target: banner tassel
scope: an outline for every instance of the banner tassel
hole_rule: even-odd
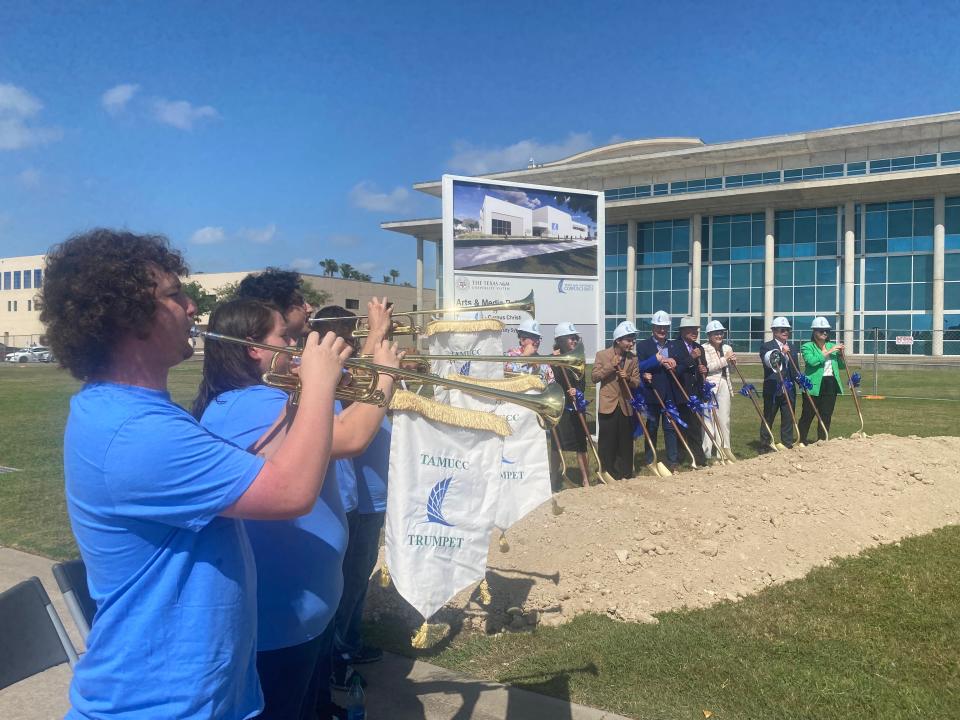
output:
[[[427,649],[432,647],[449,635],[450,626],[444,623],[435,624],[431,624],[425,621],[411,639],[411,647],[418,649]]]
[[[506,553],[510,551],[510,546],[506,538],[506,532],[501,530],[501,534],[499,540],[499,548],[501,553]]]
[[[388,588],[391,583],[391,579],[390,575],[389,570],[385,562],[382,562],[380,569],[380,574],[379,583],[382,588]]]
[[[479,595],[481,604],[488,607],[492,602],[492,598],[487,579],[485,577],[478,586]]]

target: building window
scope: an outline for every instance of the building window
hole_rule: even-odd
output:
[[[605,336],[607,342],[611,342],[613,329],[625,319],[626,305],[626,263],[628,240],[628,228],[626,224],[606,225],[604,250],[605,260],[605,288],[604,292]]]
[[[42,286],[42,269],[35,269],[33,272],[33,284],[35,289],[40,289]]]
[[[639,223],[637,235],[636,312],[638,328],[644,331],[650,330],[650,315],[659,309],[675,315],[684,315],[690,311],[690,233],[689,218]]]
[[[359,299],[345,299],[345,308],[351,310],[359,309]]]
[[[28,270],[23,271],[23,285],[24,289],[31,289],[31,277],[32,279],[31,272]]]
[[[28,309],[27,307],[28,312],[33,310],[32,304],[32,300],[28,300]]]
[[[3,274],[3,289],[7,290],[11,289],[12,279],[12,273],[9,271],[5,271]]]
[[[21,289],[21,271],[13,271],[13,289],[16,290]]]
[[[839,256],[838,239],[838,212],[836,206],[827,208],[807,209],[777,212],[775,218],[775,258],[801,257],[835,257]]]
[[[510,221],[504,220],[492,219],[491,223],[492,227],[492,234],[497,235],[506,235],[508,236],[512,234],[511,230],[512,226]]]

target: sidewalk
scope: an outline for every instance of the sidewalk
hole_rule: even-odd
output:
[[[360,668],[369,686],[367,694],[367,717],[371,720],[628,720],[622,716],[459,674],[427,663],[387,653],[383,661]],[[67,693],[71,671],[63,664],[0,691],[0,717],[4,720],[52,720],[62,718],[69,707]],[[84,648],[50,570],[52,563],[47,559],[7,548],[0,548],[0,592],[33,575],[40,578],[79,651]],[[339,693],[341,703],[345,701],[344,695]]]

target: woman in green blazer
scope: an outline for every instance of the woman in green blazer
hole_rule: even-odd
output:
[[[802,344],[801,351],[805,365],[805,373],[813,384],[809,392],[827,430],[829,430],[837,396],[843,392],[839,378],[839,370],[845,366],[842,354],[843,345],[828,341],[831,327],[826,317],[816,317],[811,326],[813,339]],[[798,424],[800,439],[804,444],[809,444],[807,433],[816,416],[810,404],[806,403],[803,408],[803,412]],[[826,434],[818,422],[818,440],[826,440]]]

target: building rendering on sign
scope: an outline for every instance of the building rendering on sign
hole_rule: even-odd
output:
[[[738,350],[758,347],[774,316],[787,316],[799,337],[806,340],[813,316],[824,315],[853,353],[960,355],[960,112],[708,145],[696,138],[664,138],[617,143],[543,165],[485,176],[491,179],[605,192],[605,306],[602,319],[608,336],[620,320],[631,319],[644,331],[654,310],[722,321]],[[423,242],[441,242],[440,219],[385,222],[382,227],[418,238],[418,263],[422,264]],[[440,197],[441,181],[414,184],[415,189]],[[913,344],[896,343],[909,335]]]
[[[534,209],[512,203],[487,195],[484,199],[480,212],[480,232],[484,235],[523,237],[539,237],[584,239],[588,236],[588,227],[582,223],[576,222],[570,214],[555,207],[545,206]]]

